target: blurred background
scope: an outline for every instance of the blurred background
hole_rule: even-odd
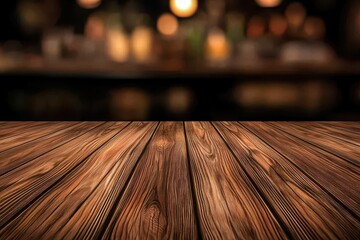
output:
[[[150,0],[14,0],[1,3],[0,14],[0,120],[360,120],[360,0],[352,0]]]

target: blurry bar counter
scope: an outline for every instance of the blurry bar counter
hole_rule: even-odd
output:
[[[0,81],[2,85],[0,92],[0,120],[208,120],[360,120],[360,63],[335,60],[325,63],[285,63],[263,60],[256,63],[246,63],[222,66],[193,64],[189,65],[171,62],[155,65],[135,65],[128,63],[121,64],[104,61],[92,61],[58,60],[53,62],[45,61],[41,58],[32,58],[29,60],[0,66]]]

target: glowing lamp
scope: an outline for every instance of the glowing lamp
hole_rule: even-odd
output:
[[[267,8],[274,7],[275,7],[281,4],[282,0],[256,0],[256,2],[259,6]]]
[[[133,58],[138,62],[146,62],[150,60],[152,51],[153,35],[151,29],[144,27],[139,26],[135,29],[131,36],[131,50]]]
[[[101,2],[101,0],[77,0],[78,5],[83,8],[90,9],[95,8],[99,6]]]
[[[224,33],[219,29],[213,29],[209,34],[206,43],[206,55],[208,60],[217,62],[219,61],[223,61],[227,60],[230,56],[231,50],[231,46]]]
[[[170,0],[170,8],[171,10],[176,16],[184,18],[190,17],[193,15],[194,15],[198,8],[198,0]]]
[[[157,28],[160,33],[166,36],[171,36],[175,34],[178,30],[178,22],[176,18],[172,14],[164,13],[159,18],[157,22]]]
[[[107,53],[110,59],[114,61],[119,63],[127,61],[129,56],[130,48],[129,44],[130,45],[128,36],[123,32],[121,30],[117,30],[113,29],[114,30],[109,30],[107,34]]]

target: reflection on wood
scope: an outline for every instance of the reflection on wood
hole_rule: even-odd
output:
[[[220,122],[135,122],[131,123],[123,122],[0,122],[0,239],[202,239],[360,239],[360,170],[360,123],[348,122],[300,123]]]

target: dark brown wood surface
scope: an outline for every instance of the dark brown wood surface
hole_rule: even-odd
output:
[[[0,122],[0,239],[360,239],[360,122],[352,122],[159,122]]]

